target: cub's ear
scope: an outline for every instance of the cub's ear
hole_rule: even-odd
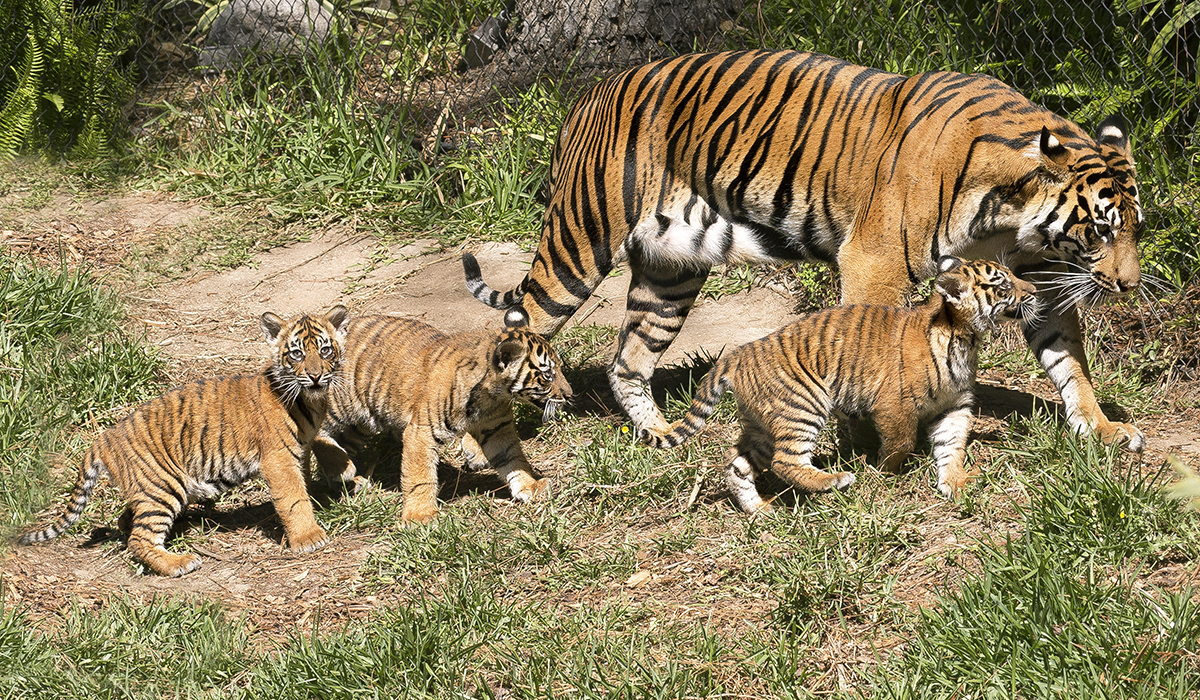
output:
[[[524,359],[527,351],[525,344],[516,339],[506,338],[498,344],[493,355],[493,362],[497,369],[501,370],[505,369],[514,363]]]
[[[1059,177],[1065,175],[1069,164],[1069,153],[1066,147],[1049,131],[1047,127],[1043,126],[1039,138],[1038,146],[1044,162],[1050,172]]]
[[[523,307],[519,306],[515,306],[508,309],[505,313],[504,319],[506,330],[510,330],[527,327],[529,324],[529,318],[527,313]]]
[[[347,308],[342,305],[336,305],[326,314],[325,318],[335,329],[337,333],[344,335],[347,329],[349,318],[349,313]]]
[[[934,284],[936,291],[944,296],[949,301],[953,303],[959,302],[965,294],[965,290],[962,279],[958,275],[950,274],[943,274],[938,276]]]
[[[961,259],[954,256],[947,255],[940,258],[938,262],[938,269],[939,273],[943,272],[947,272],[960,266],[962,263]]]
[[[277,316],[270,312],[265,312],[260,318],[260,326],[268,342],[274,342],[277,338],[284,322]]]

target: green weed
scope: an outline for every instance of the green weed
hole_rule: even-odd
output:
[[[49,498],[48,470],[45,465],[48,453],[68,446],[62,427],[104,419],[112,408],[136,403],[149,397],[157,386],[163,360],[123,328],[122,310],[114,294],[96,284],[84,270],[42,269],[20,259],[0,255],[0,318],[6,319],[0,330],[0,477],[0,501],[9,524],[24,524]]]

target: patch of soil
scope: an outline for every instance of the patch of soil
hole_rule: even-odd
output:
[[[119,266],[134,248],[160,236],[166,236],[207,216],[201,205],[173,201],[165,195],[154,193],[134,193],[99,201],[75,199],[56,194],[45,206],[21,205],[28,197],[19,192],[0,198],[0,205],[7,215],[0,217],[0,247],[54,264],[64,261],[72,265],[86,261],[96,269]]]
[[[460,249],[442,250],[431,239],[383,248],[376,239],[335,229],[299,243],[259,254],[254,265],[223,272],[198,271],[180,280],[129,293],[132,317],[144,324],[149,339],[169,355],[173,380],[181,381],[253,370],[262,365],[265,348],[257,320],[265,310],[285,315],[346,304],[354,314],[388,314],[419,318],[446,331],[501,326],[501,314],[474,300],[464,288]],[[328,547],[310,555],[290,555],[281,545],[282,535],[262,486],[245,498],[225,499],[216,509],[191,508],[184,530],[203,522],[216,529],[203,544],[204,566],[179,580],[139,574],[119,548],[96,546],[96,537],[74,531],[44,546],[11,548],[0,566],[5,606],[21,604],[32,619],[54,616],[73,600],[97,606],[117,591],[136,597],[172,593],[217,598],[269,638],[282,638],[319,611],[321,627],[332,627],[398,601],[403,592],[362,594],[359,568],[377,545],[367,533],[339,534]],[[131,194],[104,202],[65,205],[54,214],[1,220],[4,247],[56,262],[60,250],[101,269],[119,264],[133,246],[206,216],[199,206],[178,203],[157,195]],[[745,293],[699,302],[662,364],[677,363],[702,348],[712,354],[765,335],[793,319],[791,297],[757,287]],[[724,562],[682,556],[647,561],[624,588],[672,602],[681,618],[723,614],[689,595],[697,578],[725,576]],[[1055,407],[1059,399],[1047,381],[986,372],[981,378],[980,415],[974,438],[1003,443],[1009,414],[1029,415],[1037,398]],[[1190,407],[1140,421],[1148,439],[1147,462],[1160,463],[1165,453],[1179,453],[1200,462],[1200,408]],[[912,572],[900,572],[899,598],[915,607],[925,604],[936,586],[955,572],[925,565],[937,552],[962,547],[963,534],[921,535],[925,554],[911,559]],[[474,251],[491,287],[508,290],[521,279],[533,255],[510,244],[485,244]],[[570,323],[621,325],[629,273],[624,269],[606,280]],[[528,448],[539,469],[554,477],[553,461],[536,438]],[[729,613],[729,624],[746,619],[747,607]],[[761,615],[771,607],[765,600],[746,603]],[[940,501],[931,506],[953,519],[950,506]]]

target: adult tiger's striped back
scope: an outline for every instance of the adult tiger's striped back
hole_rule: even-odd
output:
[[[260,472],[267,483],[292,551],[308,552],[325,545],[329,539],[314,517],[302,467],[327,411],[327,391],[339,375],[348,311],[339,305],[322,318],[302,314],[286,323],[272,313],[263,314],[259,322],[271,348],[271,363],[260,373],[205,380],[183,385],[139,406],[128,416],[99,435],[85,455],[65,514],[54,525],[22,535],[20,544],[32,544],[56,538],[79,519],[102,472],[107,471],[127,504],[121,523],[129,528],[128,551],[159,574],[178,577],[201,566],[197,554],[173,554],[164,548],[164,540],[173,523],[189,502],[213,498]]]
[[[880,305],[855,305],[816,312],[721,358],[703,379],[688,413],[664,432],[642,430],[641,440],[655,447],[673,447],[687,440],[702,427],[723,393],[730,389],[737,395],[742,436],[728,457],[727,483],[737,504],[750,514],[768,508],[754,486],[756,475],[768,469],[804,491],[823,491],[850,486],[856,480],[850,472],[827,473],[811,465],[815,440],[833,410],[856,416],[873,416],[881,438],[879,468],[896,473],[915,446],[919,421],[929,420],[929,437],[938,470],[937,486],[944,495],[955,497],[969,478],[963,467],[971,419],[977,352],[983,336],[998,320],[1034,321],[1040,310],[1034,287],[1002,266],[985,261],[962,262],[948,255],[941,260],[933,297],[923,305],[909,310]]]
[[[1101,123],[1096,140],[990,76],[937,72],[904,77],[824,56],[780,50],[685,55],[635,68],[600,82],[573,105],[555,146],[541,240],[529,273],[516,289],[501,293],[487,287],[472,256],[463,256],[468,288],[481,302],[528,316],[534,331],[556,333],[619,261],[627,256],[632,270],[626,317],[609,377],[615,396],[639,428],[663,429],[666,425],[651,397],[648,383],[658,359],[676,336],[713,264],[786,259],[824,261],[841,269],[843,303],[898,304],[916,281],[932,276],[942,255],[1004,260],[1019,273],[1054,272],[1038,277],[1047,310],[1045,322],[1025,330],[1029,345],[1062,394],[1073,428],[1142,446],[1142,434],[1132,425],[1110,422],[1098,407],[1087,370],[1075,302],[1128,293],[1140,283],[1136,243],[1143,221],[1125,123],[1118,116]]]

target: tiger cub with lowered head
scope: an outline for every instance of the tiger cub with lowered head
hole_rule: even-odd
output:
[[[905,309],[879,305],[856,305],[825,310],[807,316],[720,359],[702,381],[689,412],[665,433],[641,430],[642,441],[659,448],[680,445],[702,427],[723,393],[730,388],[737,397],[742,434],[736,447],[728,452],[727,484],[737,504],[749,514],[769,509],[754,487],[755,476],[768,468],[801,490],[812,492],[846,488],[856,481],[850,472],[827,473],[811,464],[815,439],[833,410],[852,416],[873,416],[883,444],[877,457],[882,471],[897,472],[916,444],[918,422],[928,421],[940,492],[954,498],[969,478],[964,468],[979,342],[998,319],[1016,320],[1028,325],[1036,320],[1041,307],[1033,286],[999,264],[983,261],[964,262],[948,255],[940,259],[933,297],[920,307]]]
[[[314,454],[326,476],[355,482],[356,490],[365,484],[373,468],[361,476],[354,460],[369,437],[386,431],[402,443],[401,487],[403,494],[402,521],[426,524],[438,515],[438,447],[459,438],[471,466],[491,465],[507,483],[514,500],[528,502],[545,490],[546,480],[535,477],[522,449],[510,404],[515,399],[543,410],[543,419],[548,421],[571,396],[572,390],[562,374],[558,355],[545,338],[515,324],[502,332],[480,331],[447,335],[420,321],[396,317],[376,316],[357,319],[350,324],[346,354],[346,381],[331,389],[329,417],[314,445]]]
[[[347,308],[338,305],[322,318],[304,314],[285,322],[272,313],[264,313],[259,322],[271,349],[271,364],[259,373],[205,380],[183,385],[139,406],[129,416],[102,432],[86,453],[65,514],[54,525],[21,536],[20,544],[33,544],[58,537],[79,519],[102,472],[107,471],[127,504],[121,519],[122,529],[129,529],[128,550],[158,574],[177,577],[199,568],[201,560],[197,554],[173,554],[163,547],[168,530],[189,502],[212,498],[262,472],[293,552],[310,552],[328,543],[326,533],[315,520],[302,467],[327,411],[329,387],[337,382],[348,320]]]

